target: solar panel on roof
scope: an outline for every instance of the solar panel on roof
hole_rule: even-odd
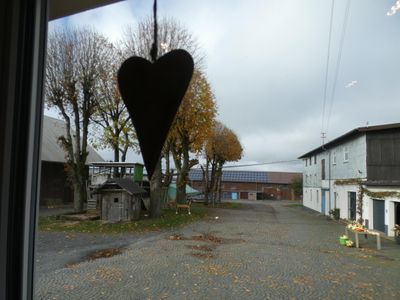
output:
[[[247,182],[256,183],[254,182],[261,183],[289,183],[292,177],[296,175],[302,175],[296,173],[274,172],[250,171],[243,171],[223,170],[222,175],[222,181],[227,182]],[[199,181],[203,180],[203,171],[200,169],[192,169],[189,174],[189,179],[195,181]],[[211,172],[208,173],[211,174]]]

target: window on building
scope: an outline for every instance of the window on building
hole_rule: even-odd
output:
[[[325,159],[322,159],[321,162],[321,179],[324,180],[325,180]]]
[[[349,158],[349,155],[348,148],[346,145],[344,148],[344,162],[348,162]]]
[[[307,168],[308,163],[307,165],[308,160],[306,158],[305,161],[305,165]]]
[[[337,162],[336,157],[336,152],[334,152],[332,156],[332,164],[335,165],[336,165],[336,160]]]
[[[317,162],[317,158],[315,154],[314,159],[314,164],[318,163]]]

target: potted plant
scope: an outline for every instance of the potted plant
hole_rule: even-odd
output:
[[[346,245],[346,243],[349,239],[347,235],[343,235],[339,237],[339,241],[340,245]]]
[[[334,208],[336,209],[331,209],[329,212],[330,215],[333,219],[338,220],[340,219],[340,209],[338,208]]]
[[[400,244],[400,225],[398,224],[396,224],[392,230],[394,231],[395,239],[396,243],[399,244]]]

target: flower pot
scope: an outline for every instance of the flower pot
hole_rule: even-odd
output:
[[[347,242],[348,238],[339,238],[340,245],[346,245],[346,240]]]

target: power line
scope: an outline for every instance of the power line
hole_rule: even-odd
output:
[[[343,24],[341,36],[339,49],[337,62],[336,63],[336,67],[333,86],[330,101],[330,105],[328,113],[326,132],[328,132],[332,108],[335,97],[337,81],[340,68],[344,42],[349,16],[351,1],[352,0],[347,0],[346,10],[343,22]]]
[[[330,24],[329,31],[328,44],[327,51],[326,68],[325,75],[324,94],[323,103],[321,129],[321,134],[325,133],[324,132],[324,126],[325,112],[327,93],[328,80],[329,70],[330,55],[331,41],[333,22],[334,8],[335,0],[332,0],[331,5]]]
[[[260,163],[247,164],[237,165],[233,165],[223,166],[223,169],[230,168],[246,167],[251,166],[258,166],[275,164],[284,163],[288,163],[299,162],[299,160],[297,159],[291,159],[293,160],[288,160],[276,161]],[[198,170],[202,168],[196,167],[195,167],[190,170]],[[174,172],[173,175],[176,176],[176,175],[180,175],[180,173],[176,172]]]
[[[248,164],[238,165],[233,165],[223,166],[223,168],[236,168],[240,167],[257,166],[268,165],[273,164],[286,163],[299,162],[299,160],[297,159],[292,159],[294,160],[289,160],[277,161],[261,163]]]

